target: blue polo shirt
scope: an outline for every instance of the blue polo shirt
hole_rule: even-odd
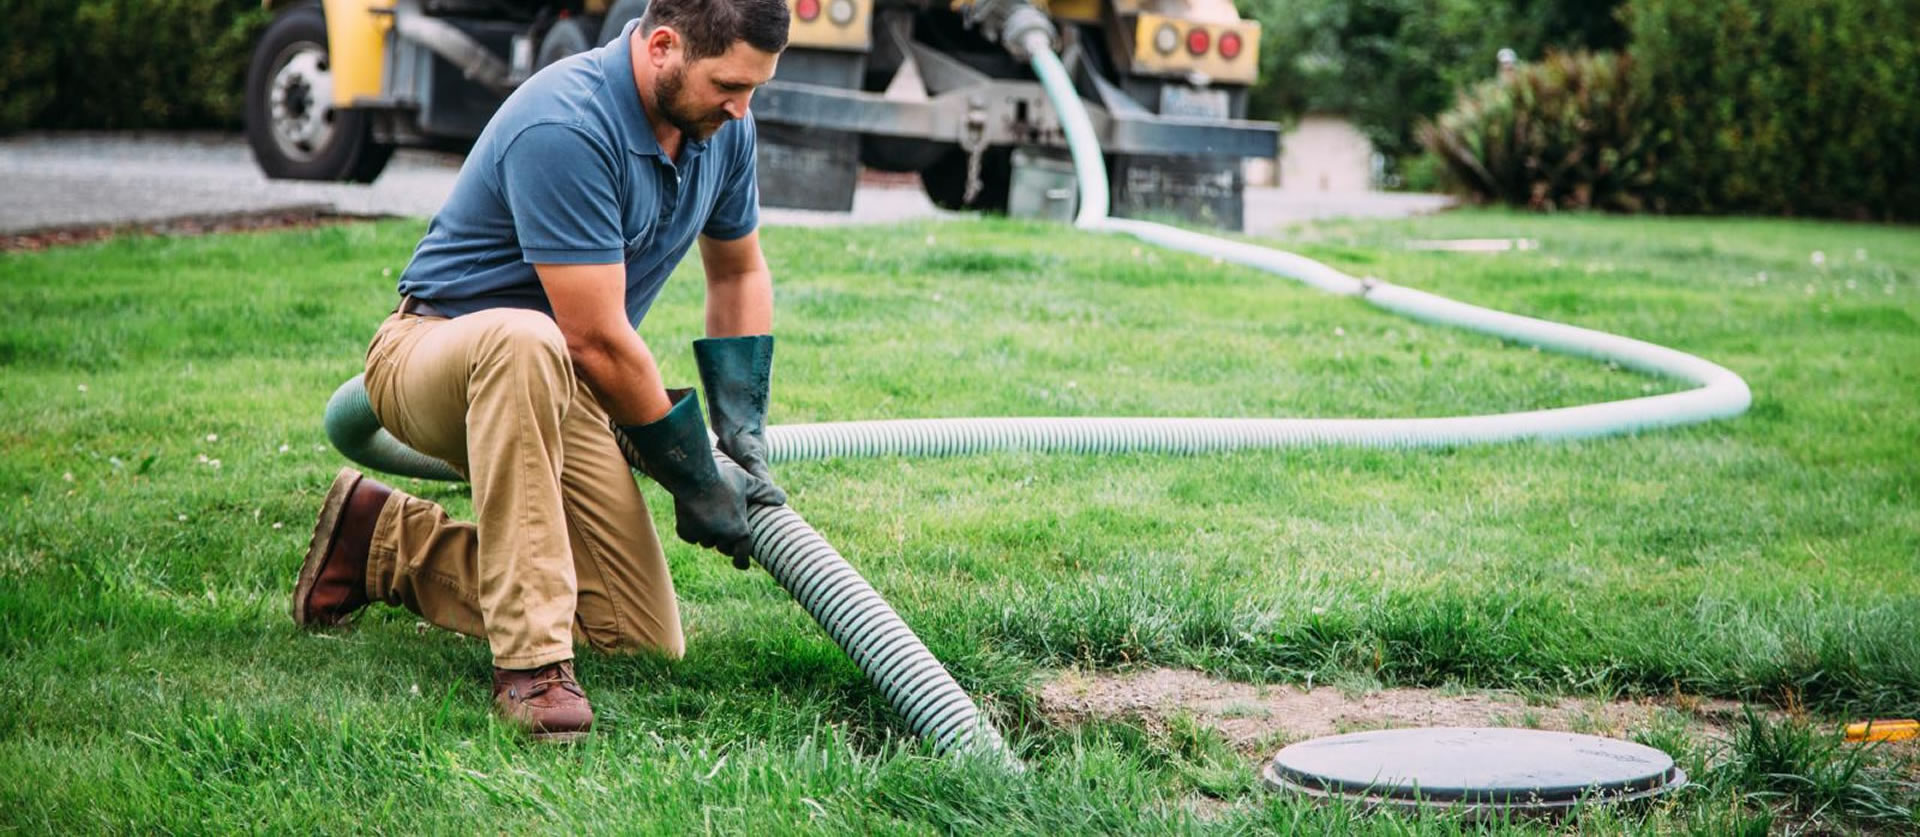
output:
[[[634,83],[628,37],[637,21],[609,45],[572,56],[538,72],[511,94],[486,126],[463,165],[448,200],[434,217],[398,284],[398,292],[425,299],[452,317],[500,306],[553,312],[532,265],[625,263],[627,281],[625,305],[629,321],[637,328],[665,281],[700,233],[719,240],[735,240],[758,227],[758,199],[754,156],[755,130],[751,116],[727,123],[706,141],[683,140],[679,161],[668,158],[653,134]]]

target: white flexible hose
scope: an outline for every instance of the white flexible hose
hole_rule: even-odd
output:
[[[1479,307],[1374,279],[1362,280],[1303,256],[1144,221],[1108,217],[1108,180],[1089,118],[1063,66],[1037,31],[1023,45],[1066,133],[1079,180],[1080,209],[1075,225],[1090,231],[1126,234],[1160,246],[1209,256],[1296,280],[1331,293],[1359,297],[1380,308],[1419,321],[1462,328],[1565,354],[1587,357],[1696,384],[1696,390],[1557,409],[1446,418],[1326,419],[1090,418],[1007,418],[898,420],[774,426],[767,429],[771,457],[777,460],[880,455],[947,455],[1009,449],[1093,453],[1144,451],[1187,453],[1246,448],[1336,444],[1375,447],[1414,447],[1594,437],[1702,422],[1742,414],[1752,402],[1748,386],[1736,373],[1702,358],[1639,340]]]

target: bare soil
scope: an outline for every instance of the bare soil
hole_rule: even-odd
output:
[[[1740,717],[1739,703],[1679,696],[1643,701],[1611,701],[1571,698],[1531,698],[1513,692],[1462,692],[1438,689],[1396,688],[1356,692],[1323,685],[1307,691],[1294,686],[1260,686],[1214,679],[1192,670],[1157,669],[1119,676],[1066,671],[1039,690],[1040,710],[1058,723],[1078,723],[1090,720],[1127,720],[1152,728],[1182,716],[1219,731],[1230,745],[1249,756],[1268,757],[1280,746],[1309,738],[1362,730],[1423,726],[1470,726],[1523,727],[1619,737],[1653,726],[1661,710],[1673,710],[1697,737],[1726,740],[1728,725]]]
[[[189,215],[141,222],[53,227],[0,234],[0,252],[31,251],[89,243],[127,235],[193,236],[220,233],[304,228],[371,220],[381,217],[337,212],[327,205],[293,207],[266,211]]]

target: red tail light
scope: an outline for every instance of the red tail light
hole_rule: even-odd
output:
[[[1206,53],[1210,45],[1211,39],[1209,33],[1204,29],[1196,27],[1189,31],[1186,41],[1187,48],[1192,55],[1199,56]]]
[[[795,7],[795,13],[801,20],[810,22],[818,18],[822,9],[820,0],[797,0]]]
[[[1230,60],[1235,59],[1242,52],[1243,42],[1239,33],[1229,32],[1222,35],[1219,40],[1218,51],[1223,58]]]

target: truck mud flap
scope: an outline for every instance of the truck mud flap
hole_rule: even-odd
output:
[[[1171,217],[1237,232],[1244,229],[1243,214],[1244,175],[1237,158],[1143,155],[1113,155],[1109,159],[1113,212],[1118,216],[1146,219]]]
[[[829,211],[851,211],[859,172],[859,136],[850,132],[805,129],[793,126],[759,123],[756,164],[762,205],[768,207]]]

